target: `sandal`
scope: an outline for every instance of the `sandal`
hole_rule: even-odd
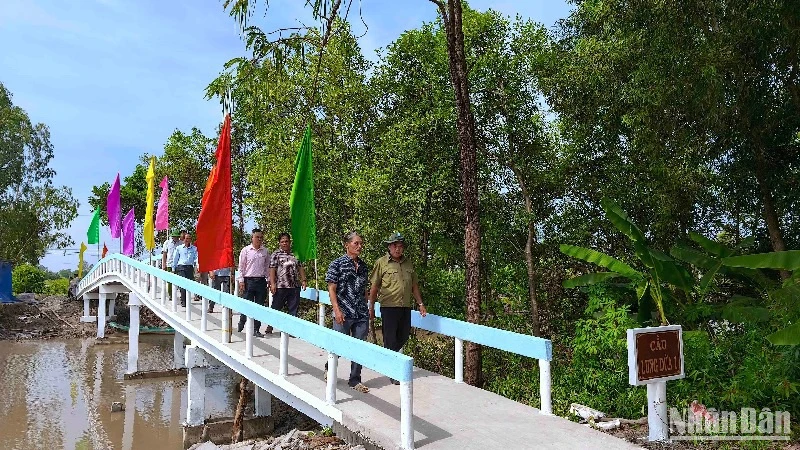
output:
[[[352,386],[351,387],[351,388],[359,392],[363,393],[367,393],[369,392],[369,388],[363,384],[361,383],[356,384],[358,385]]]

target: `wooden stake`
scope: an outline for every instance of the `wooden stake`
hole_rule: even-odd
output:
[[[233,427],[231,441],[233,443],[237,443],[242,441],[244,437],[243,434],[244,407],[247,402],[247,378],[242,377],[239,384],[240,395],[234,417]]]

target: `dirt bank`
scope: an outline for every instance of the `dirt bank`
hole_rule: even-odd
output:
[[[83,311],[83,302],[79,300],[72,300],[64,296],[37,296],[35,303],[27,303],[21,302],[9,304],[0,304],[0,340],[16,340],[70,338],[79,338],[96,336],[96,323],[85,323],[80,321]],[[165,324],[146,308],[142,308],[141,325],[148,326],[161,326]],[[115,311],[124,314],[126,299],[117,298]],[[118,331],[107,326],[106,335],[111,335]],[[96,315],[96,301],[90,310],[90,315]]]

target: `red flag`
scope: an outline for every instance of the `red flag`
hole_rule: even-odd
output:
[[[230,116],[226,115],[224,121],[216,154],[216,163],[211,171],[203,194],[200,213],[197,224],[197,235],[195,244],[198,251],[199,272],[207,272],[222,268],[233,267],[232,218],[231,163],[231,131]]]
[[[108,253],[108,249],[105,243],[104,242],[103,246],[101,259],[106,257],[107,251]]]

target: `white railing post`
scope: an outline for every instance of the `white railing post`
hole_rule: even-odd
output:
[[[185,318],[187,322],[192,320],[191,303],[192,303],[193,293],[191,293],[187,288],[186,293],[186,301]]]
[[[539,359],[540,377],[540,390],[541,406],[540,410],[542,414],[552,415],[551,384],[551,372],[550,361]]]
[[[172,312],[177,312],[178,310],[178,305],[179,289],[177,285],[176,284],[172,284]]]
[[[288,376],[288,350],[289,338],[288,333],[281,331],[280,350],[280,368],[279,375],[284,377]]]
[[[414,448],[413,410],[413,379],[408,381],[401,381],[400,384],[401,410],[400,429],[401,427],[401,448],[410,450]]]
[[[251,358],[253,356],[254,320],[253,318],[248,316],[246,320],[245,331],[245,354],[247,358]]]
[[[338,356],[333,353],[329,352],[327,359],[327,369],[326,392],[326,402],[331,405],[336,404],[336,392],[338,377]]]
[[[455,338],[455,381],[458,383],[463,383],[463,340],[459,338]]]
[[[202,296],[201,309],[201,321],[200,328],[202,332],[207,332],[207,323],[208,317],[207,313],[209,300]]]
[[[326,304],[319,302],[318,305],[318,325],[323,326],[324,328],[325,324]],[[319,296],[319,293],[317,292],[316,296]]]
[[[221,343],[231,343],[231,334],[229,324],[231,324],[231,309],[223,306],[222,312]],[[252,335],[252,332],[248,334]]]

